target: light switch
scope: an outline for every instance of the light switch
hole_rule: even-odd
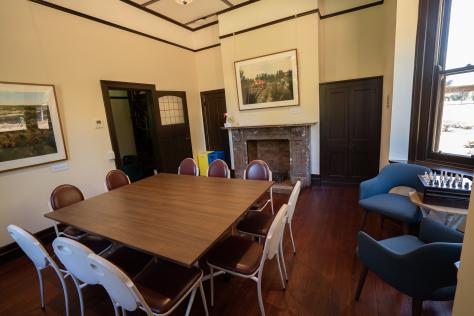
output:
[[[102,129],[104,127],[103,124],[103,120],[101,119],[95,119],[95,128],[98,129]]]

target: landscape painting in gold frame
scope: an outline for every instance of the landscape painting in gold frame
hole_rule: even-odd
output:
[[[291,50],[258,57],[235,62],[235,69],[239,107],[240,110],[245,110],[299,105],[298,73],[297,56],[297,49]]]
[[[0,82],[0,172],[1,172],[68,159],[64,142],[54,86],[50,85],[18,83]]]

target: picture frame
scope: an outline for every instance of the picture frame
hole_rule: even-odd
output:
[[[292,106],[299,105],[298,59],[296,49],[284,51],[251,58],[234,62],[239,108],[241,111],[245,110]]]
[[[62,127],[54,85],[10,82],[0,82],[0,172],[4,172],[34,166],[61,161],[68,159],[64,141]]]

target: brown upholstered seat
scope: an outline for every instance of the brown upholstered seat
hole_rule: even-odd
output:
[[[268,232],[273,220],[273,216],[267,213],[263,212],[250,212],[237,224],[237,230],[241,232],[264,237],[268,234]]]
[[[229,178],[230,176],[230,170],[226,162],[220,159],[217,159],[212,162],[208,169],[207,174],[208,177],[212,177]]]
[[[191,158],[185,158],[181,163],[178,170],[178,174],[183,175],[188,175],[197,176],[198,174],[198,168],[196,162]]]
[[[151,264],[133,280],[136,286],[151,309],[155,313],[165,313],[175,306],[178,301],[185,296],[190,289],[199,281],[202,275],[202,271],[196,267],[186,268],[170,262],[162,260],[159,260]]]
[[[271,180],[270,177],[270,170],[267,164],[262,160],[252,160],[254,161],[250,162],[245,171],[245,179],[254,180],[267,180],[267,181]]]
[[[259,267],[263,252],[263,245],[246,238],[238,236],[230,236],[218,244],[210,250],[207,262],[212,265],[223,269],[246,275],[252,275]]]
[[[76,187],[72,185],[68,184],[64,184],[55,188],[51,194],[50,199],[50,203],[53,210],[57,210],[79,202],[84,200],[84,197],[81,191]],[[71,226],[67,226],[63,231],[65,235],[75,238],[79,238],[85,236],[87,233]]]
[[[135,277],[153,260],[153,256],[143,252],[124,246],[119,248],[109,255],[107,259],[117,266],[131,278]]]
[[[106,176],[106,181],[105,179],[106,186],[108,191],[110,191],[129,184],[129,180],[128,176],[122,171],[120,170],[110,170]]]

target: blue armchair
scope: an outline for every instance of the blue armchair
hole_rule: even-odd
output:
[[[374,212],[399,221],[405,224],[405,226],[419,223],[422,216],[417,206],[410,202],[409,197],[389,192],[392,188],[399,186],[405,186],[413,188],[418,191],[422,191],[422,185],[417,176],[426,172],[432,172],[429,168],[420,165],[399,163],[386,165],[375,178],[360,183],[359,205],[363,208],[365,212],[361,227],[362,231],[365,224],[368,212]]]
[[[416,316],[421,315],[423,300],[430,300],[442,301],[454,299],[457,280],[457,270],[454,263],[459,261],[462,246],[463,234],[425,217],[421,224],[419,236],[404,235],[379,241],[375,240],[361,230],[358,234],[358,241],[357,254],[364,267],[357,288],[355,298],[358,302],[368,270],[370,270],[387,283],[408,296],[412,297],[412,314]]]

